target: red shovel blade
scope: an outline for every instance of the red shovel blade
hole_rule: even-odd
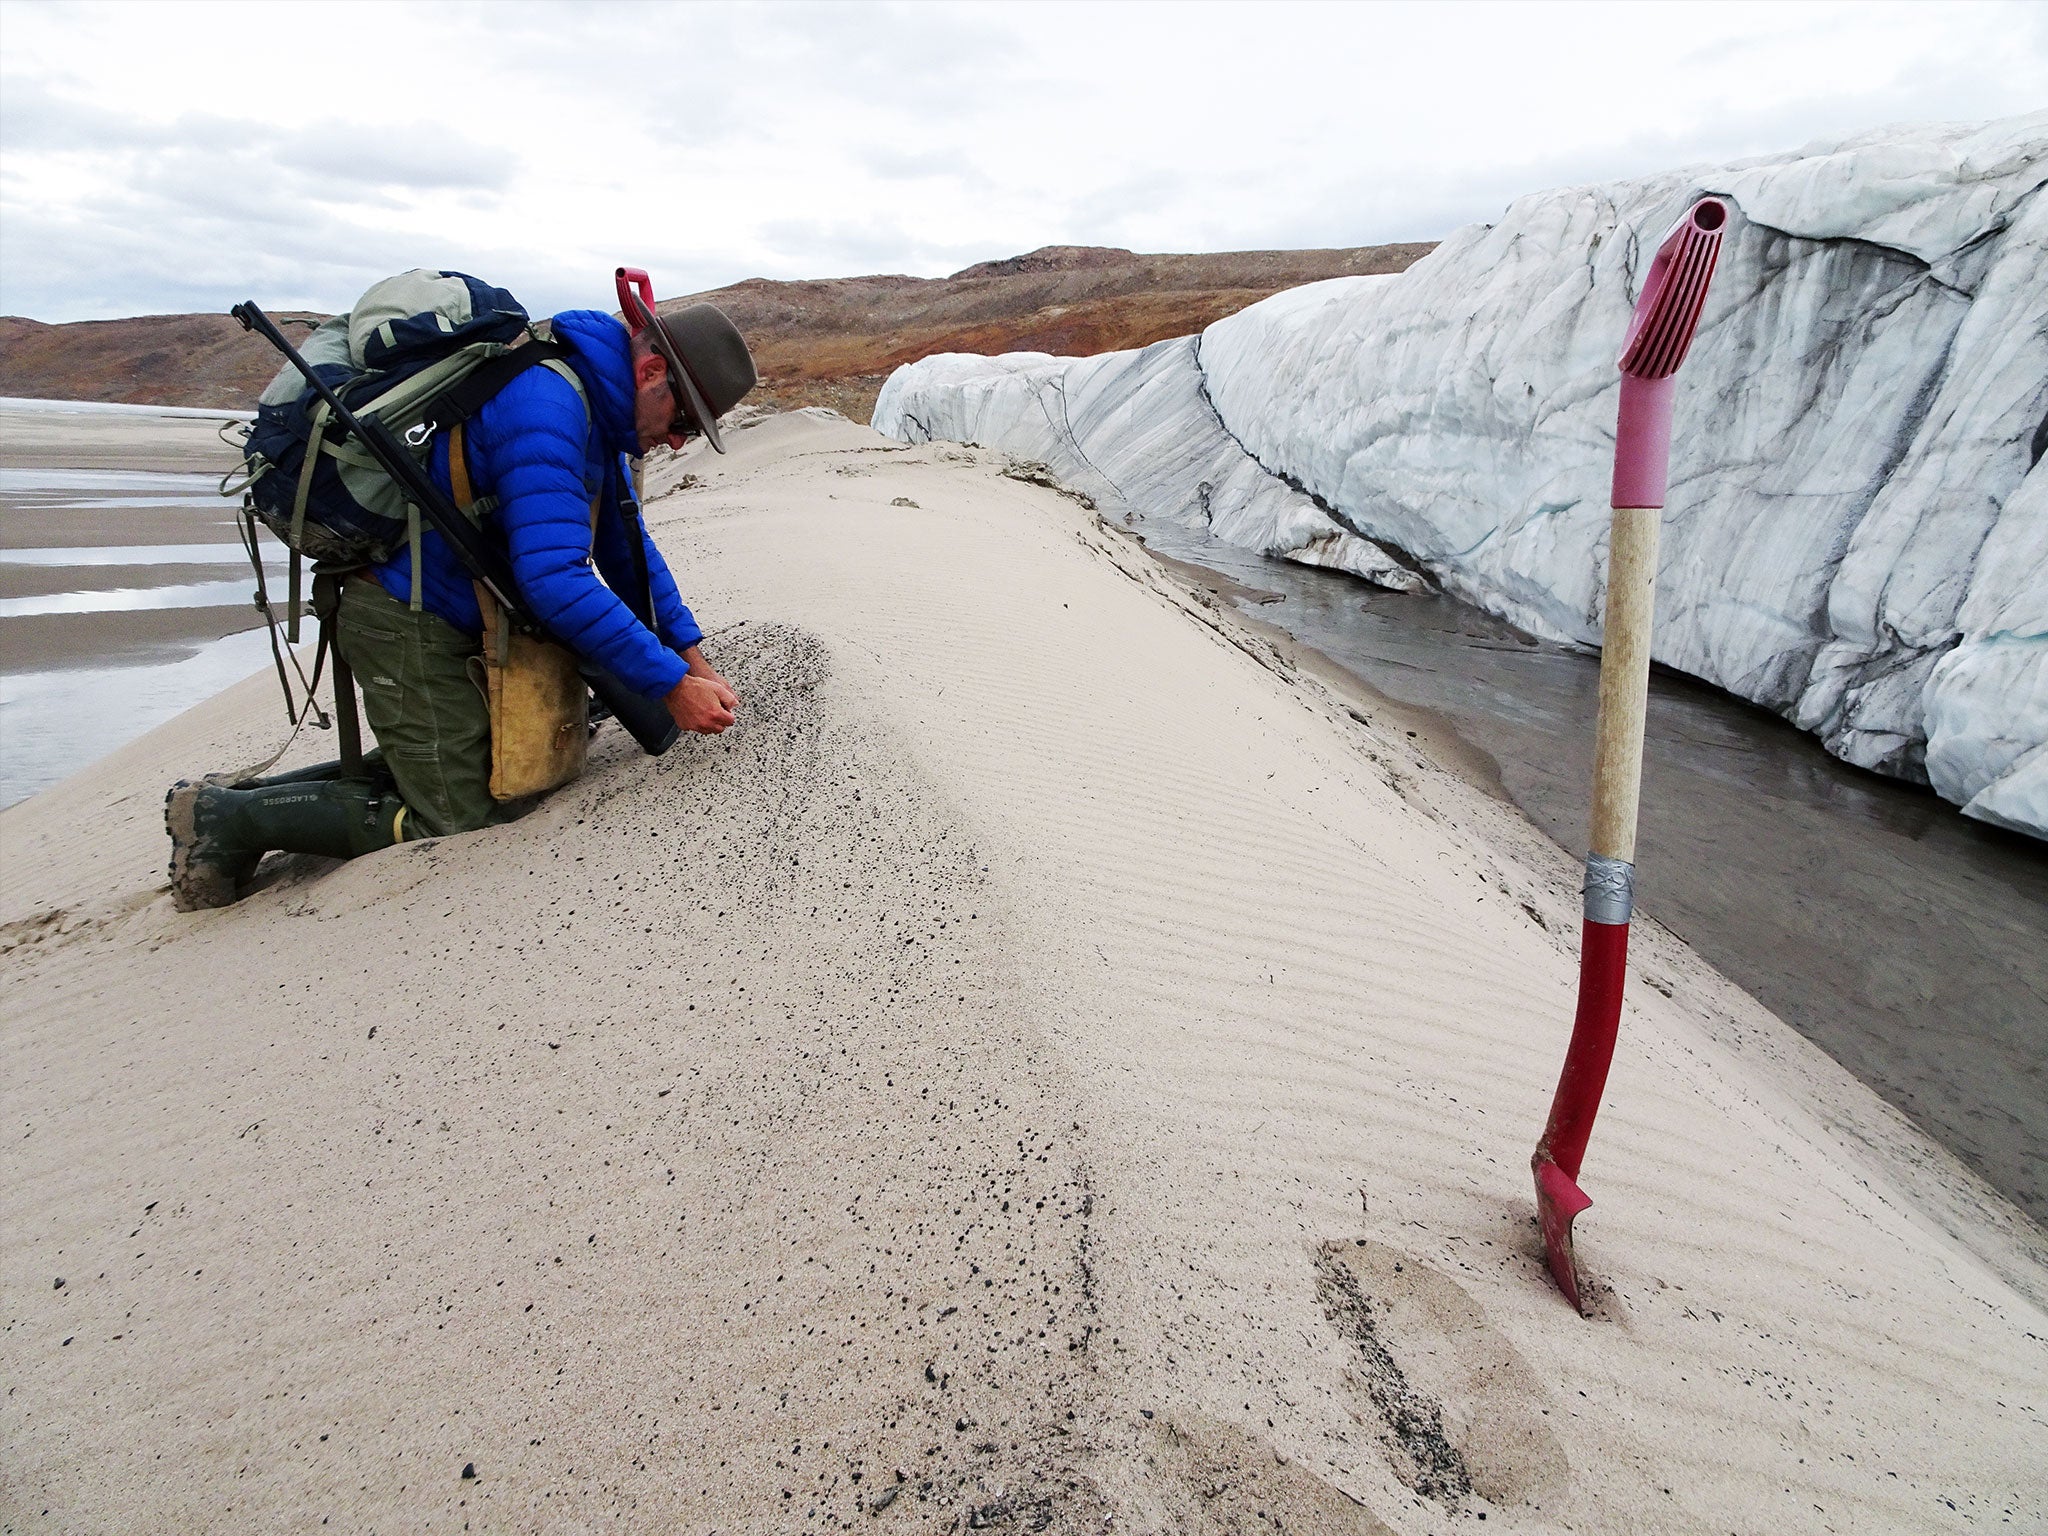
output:
[[[1539,1215],[1550,1268],[1558,1286],[1577,1311],[1584,1315],[1574,1262],[1570,1225],[1592,1202],[1576,1182],[1615,1049],[1623,997],[1629,929],[1627,922],[1611,923],[1588,919],[1582,926],[1580,989],[1573,1032],[1545,1130],[1532,1158]]]
[[[1593,1203],[1572,1178],[1547,1158],[1539,1157],[1534,1168],[1538,1210],[1550,1269],[1559,1288],[1574,1308],[1583,1316],[1585,1311],[1578,1287],[1571,1237],[1571,1225],[1575,1217]]]

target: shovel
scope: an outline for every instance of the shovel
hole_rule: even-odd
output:
[[[1655,254],[1624,341],[1611,503],[1612,514],[1596,732],[1590,851],[1586,863],[1579,995],[1573,1031],[1545,1130],[1532,1157],[1538,1208],[1551,1273],[1573,1307],[1584,1314],[1573,1254],[1572,1221],[1593,1203],[1576,1182],[1616,1045],[1625,978],[1660,519],[1666,491],[1675,374],[1689,349],[1714,269],[1728,215],[1727,204],[1710,196],[1695,203],[1665,237]]]

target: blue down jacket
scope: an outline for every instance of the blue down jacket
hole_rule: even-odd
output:
[[[651,538],[644,539],[659,637],[642,626],[616,592],[631,592],[637,575],[615,498],[631,481],[625,456],[636,449],[629,337],[622,323],[605,313],[584,310],[554,316],[553,335],[572,349],[569,360],[590,399],[589,412],[568,381],[546,366],[518,373],[464,428],[473,492],[502,498],[484,526],[507,544],[519,589],[534,613],[566,644],[646,697],[665,696],[689,670],[678,652],[701,639],[701,631]],[[422,539],[422,600],[425,608],[467,634],[480,635],[483,621],[469,576],[438,533],[426,529]],[[400,602],[411,599],[411,553],[403,551],[372,574]],[[434,445],[431,466],[435,481],[452,496],[446,435]],[[594,497],[600,506],[593,538],[589,508]]]

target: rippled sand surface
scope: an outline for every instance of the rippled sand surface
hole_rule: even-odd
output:
[[[586,776],[511,825],[331,866],[280,860],[239,907],[179,916],[162,889],[161,783],[178,770],[246,761],[270,740],[264,679],[241,684],[0,819],[5,1152],[0,1204],[2,1498],[17,1524],[61,1529],[338,1529],[1450,1531],[1894,1531],[2020,1527],[2048,1502],[2042,1258],[2008,1208],[1853,1080],[1667,935],[1645,931],[1578,1232],[1595,1315],[1574,1316],[1545,1276],[1526,1166],[1571,1020],[1577,906],[1569,864],[1520,818],[1429,759],[1404,730],[1305,674],[1086,510],[971,449],[894,446],[843,422],[798,412],[734,434],[732,456],[657,467],[650,520],[745,702],[737,729],[650,761],[608,728]]]

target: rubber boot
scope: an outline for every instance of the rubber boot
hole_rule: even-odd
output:
[[[405,802],[377,785],[360,780],[334,779],[325,781],[280,783],[242,790],[203,781],[182,781],[168,793],[164,819],[173,844],[169,878],[176,909],[186,911],[230,905],[265,853],[279,851],[349,859],[402,841],[405,833]]]

